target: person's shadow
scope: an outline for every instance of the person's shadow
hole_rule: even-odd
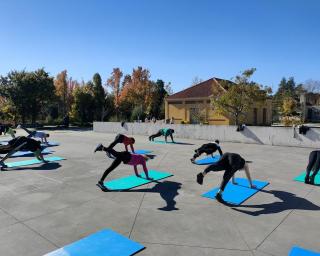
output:
[[[157,209],[164,211],[168,211],[179,210],[179,209],[175,207],[176,203],[177,202],[173,199],[179,194],[178,191],[182,185],[181,183],[170,181],[159,182],[155,181],[156,185],[155,186],[151,188],[139,189],[135,189],[125,190],[125,192],[144,192],[159,193],[162,198],[166,201],[166,206]]]
[[[299,209],[304,210],[320,210],[320,206],[316,205],[304,198],[299,197],[294,194],[289,192],[276,190],[266,191],[262,190],[263,192],[272,194],[281,200],[280,202],[275,202],[266,204],[252,205],[241,205],[238,207],[251,208],[261,208],[260,210],[254,211],[250,211],[233,207],[232,208],[233,210],[254,216],[257,216],[265,214],[272,214],[281,212],[287,210]]]
[[[41,163],[37,166],[24,166],[8,168],[3,169],[2,171],[10,171],[8,172],[17,171],[27,171],[34,170],[38,171],[40,170],[45,171],[49,171],[59,169],[61,166],[61,164],[57,162],[50,162],[46,163]]]

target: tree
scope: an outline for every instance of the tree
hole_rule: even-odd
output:
[[[202,79],[197,76],[195,76],[192,81],[192,86],[196,85],[204,81],[202,80],[204,79]]]
[[[165,84],[163,80],[158,79],[156,82],[151,82],[152,90],[152,102],[150,106],[150,114],[156,118],[164,118],[164,114],[162,110],[164,109],[164,98],[169,95],[165,88]]]
[[[8,73],[7,77],[1,77],[0,82],[0,95],[12,102],[18,114],[21,118],[23,123],[25,123],[27,117],[31,117],[32,124],[34,124],[39,114],[47,109],[47,107],[54,98],[55,92],[55,88],[53,82],[53,78],[48,76],[50,75],[42,69],[39,69],[33,72],[19,71],[13,71]]]
[[[121,85],[121,79],[123,75],[122,71],[118,68],[113,68],[113,70],[110,77],[107,81],[107,85],[110,87],[111,87],[114,97],[114,104],[116,112],[117,120],[118,118],[120,104],[120,100],[121,94],[122,89],[120,85]]]
[[[282,114],[286,116],[292,115],[295,111],[296,107],[296,102],[292,97],[288,97],[283,100],[282,110]]]
[[[81,126],[89,122],[93,122],[94,101],[93,92],[93,83],[89,81],[88,83],[84,84],[84,83],[80,86],[76,87],[73,93],[74,98],[74,102],[71,109],[71,118],[75,121],[80,122]]]
[[[236,76],[234,85],[229,83],[231,82],[226,81],[221,83],[226,85],[223,87],[228,87],[228,91],[223,88],[213,88],[214,95],[211,102],[214,108],[217,113],[227,115],[231,115],[235,120],[236,125],[246,117],[248,111],[252,109],[254,103],[257,102],[263,103],[267,98],[268,94],[272,90],[269,88],[262,88],[262,86],[254,82],[250,81],[250,77],[252,76],[256,69],[252,68],[253,69],[246,70],[240,75]]]
[[[308,80],[304,83],[303,87],[307,92],[316,93],[320,93],[320,81],[318,80],[314,80],[310,79]]]
[[[99,120],[103,121],[104,116],[105,100],[105,91],[102,85],[102,81],[101,77],[99,73],[95,73],[93,77],[93,90],[94,104],[95,120]]]

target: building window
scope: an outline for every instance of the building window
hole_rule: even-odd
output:
[[[263,124],[266,125],[267,121],[267,109],[265,108],[263,108]]]

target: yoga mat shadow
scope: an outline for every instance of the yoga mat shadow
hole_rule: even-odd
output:
[[[182,185],[181,183],[170,181],[165,181],[161,182],[155,181],[156,185],[151,188],[134,189],[126,190],[122,191],[125,192],[140,192],[155,193],[159,193],[160,196],[165,200],[166,204],[166,206],[157,209],[164,211],[169,211],[178,210],[180,209],[175,207],[176,203],[175,199],[174,198],[179,195],[178,190],[181,189]]]
[[[235,208],[232,208],[233,210],[247,214],[253,216],[257,216],[265,214],[273,214],[282,212],[288,210],[302,210],[319,211],[320,207],[314,204],[306,199],[289,192],[276,190],[267,191],[262,189],[261,192],[268,193],[281,200],[279,203],[279,201],[265,204],[247,205],[241,205]],[[248,208],[246,209],[258,208],[258,210],[251,211],[239,208]]]

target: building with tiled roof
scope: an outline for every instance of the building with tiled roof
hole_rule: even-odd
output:
[[[234,84],[233,82],[213,77],[212,78],[173,94],[169,96],[165,99],[165,115],[166,119],[172,119],[174,123],[197,123],[202,122],[217,125],[232,125],[235,123],[232,117],[219,115],[213,110],[211,103],[211,98],[215,92],[220,91],[222,92],[228,90],[228,88]],[[270,125],[272,120],[272,104],[271,100],[267,100],[264,104],[255,104],[251,112],[247,113],[246,124],[253,125]]]

